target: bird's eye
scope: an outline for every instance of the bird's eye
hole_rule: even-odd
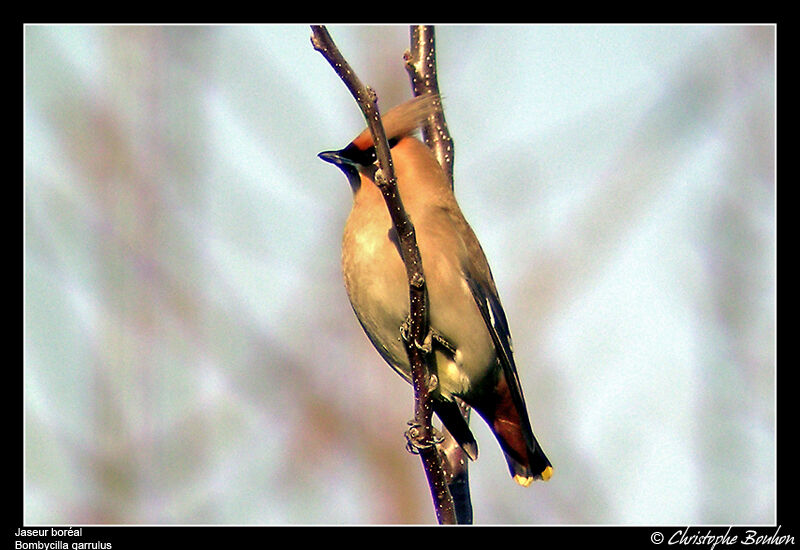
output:
[[[352,144],[343,150],[343,156],[356,163],[362,166],[369,166],[375,163],[377,160],[376,146],[372,146],[365,150],[359,149]],[[399,139],[393,138],[388,141],[390,149],[394,147],[398,143]]]

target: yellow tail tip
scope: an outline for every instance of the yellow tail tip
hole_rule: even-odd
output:
[[[520,485],[524,487],[527,487],[533,482],[534,478],[532,477],[527,477],[519,475],[514,475],[514,481]]]
[[[535,479],[539,477],[544,481],[548,481],[551,477],[553,472],[553,469],[550,465],[543,470],[539,476],[524,476],[518,474],[513,477],[514,481],[520,485],[524,487],[530,486]]]

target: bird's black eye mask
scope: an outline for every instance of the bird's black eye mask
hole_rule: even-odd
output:
[[[376,149],[374,145],[365,150],[360,149],[352,143],[340,151],[340,156],[356,164],[363,166],[369,166],[373,164],[377,161]],[[388,142],[390,149],[394,147],[399,140],[395,138],[388,140]]]
[[[343,149],[336,151],[325,151],[318,154],[319,158],[335,165],[345,174],[354,192],[360,188],[361,182],[361,173],[374,180],[377,169],[376,158],[376,148],[373,146],[365,150],[360,149],[352,143]],[[396,139],[390,139],[389,143],[390,149],[400,140]]]

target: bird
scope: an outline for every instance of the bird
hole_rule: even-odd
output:
[[[478,445],[458,406],[457,397],[470,406],[486,422],[502,449],[513,480],[526,488],[535,480],[549,480],[554,470],[532,430],[513,353],[511,333],[487,259],[480,244],[457,203],[450,181],[431,150],[412,134],[437,109],[442,97],[435,93],[426,93],[396,106],[381,117],[390,149],[399,195],[415,230],[429,299],[430,344],[437,381],[432,410],[472,461],[478,458]],[[372,344],[393,370],[411,383],[411,368],[401,333],[409,314],[409,287],[399,242],[382,194],[375,182],[377,166],[375,146],[370,129],[365,129],[343,149],[320,152],[318,157],[338,167],[347,178],[354,196],[342,237],[342,270],[346,291],[355,315]]]

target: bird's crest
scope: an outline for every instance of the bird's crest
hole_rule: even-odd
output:
[[[430,93],[418,96],[394,107],[381,116],[387,140],[398,139],[412,132],[422,124],[428,117],[436,112],[440,98],[439,94]],[[374,146],[373,138],[369,128],[365,128],[351,143],[360,150],[364,151]]]

